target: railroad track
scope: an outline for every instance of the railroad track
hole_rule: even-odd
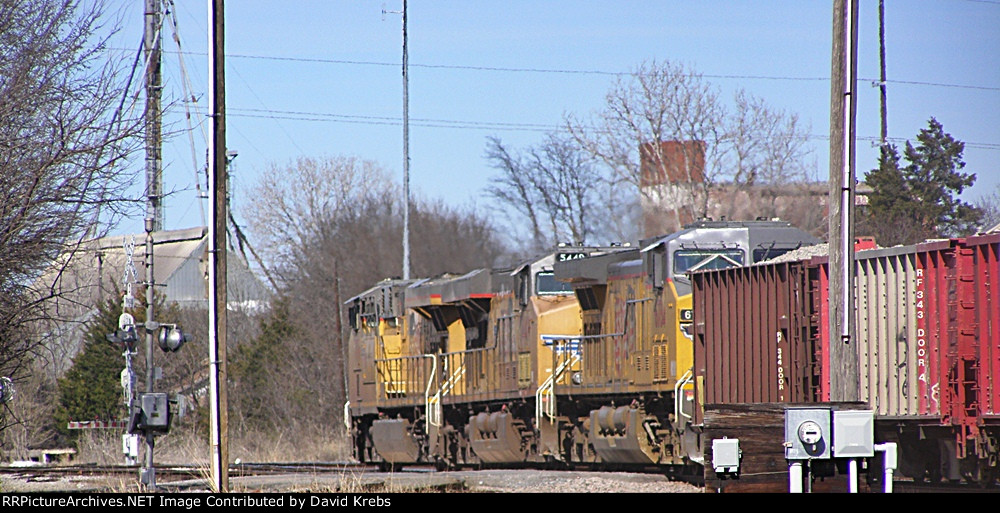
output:
[[[73,476],[125,476],[138,475],[139,465],[106,465],[80,464],[75,465],[37,466],[14,467],[6,466],[0,467],[0,475],[29,480],[41,481]],[[377,466],[353,462],[294,462],[292,463],[247,463],[231,464],[229,468],[230,477],[300,473],[324,473],[344,471],[356,472],[365,471],[377,471]],[[166,481],[206,478],[210,472],[207,466],[194,464],[167,464],[155,466],[157,480]]]
[[[286,462],[282,463],[239,463],[230,466],[230,478],[258,477],[301,474],[308,479],[307,475],[358,474],[377,475],[381,473],[377,465],[352,462]],[[8,479],[41,483],[63,480],[70,480],[75,477],[120,477],[125,481],[137,480],[139,470],[138,466],[81,464],[73,465],[19,467],[0,467],[0,475]],[[944,482],[935,484],[917,483],[907,480],[897,480],[894,484],[894,493],[996,493],[1000,491],[997,487],[985,488],[974,485]],[[208,480],[207,466],[192,464],[156,466],[156,474],[159,484],[179,483],[192,480]],[[441,474],[431,465],[409,465],[391,470],[398,475]],[[480,469],[474,466],[465,466],[452,472],[481,472],[485,475],[494,470],[511,470],[491,468]],[[662,469],[630,469],[630,473],[662,474]],[[573,471],[593,471],[585,465],[575,466]],[[548,470],[559,475],[564,470],[544,469],[539,467],[532,470]],[[671,479],[692,484],[688,479]],[[604,469],[607,474],[615,474]]]
[[[929,483],[918,483],[910,481],[896,481],[892,484],[894,493],[1000,493],[1000,486],[985,487],[977,484],[944,482],[931,484]]]

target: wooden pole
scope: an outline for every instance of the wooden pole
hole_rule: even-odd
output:
[[[879,26],[880,70],[880,116],[881,120],[880,141],[880,156],[885,157],[887,149],[887,107],[886,74],[885,41],[884,6],[884,0],[879,0]]]
[[[224,35],[224,0],[209,0],[209,74],[210,80],[209,109],[212,125],[212,133],[209,146],[211,210],[209,232],[209,297],[209,344],[212,471],[213,487],[218,492],[228,492],[228,419],[226,354],[227,336],[227,255],[226,251],[227,165],[225,126]]]
[[[832,50],[831,93],[829,218],[829,289],[830,401],[857,401],[859,396],[859,359],[853,338],[854,320],[853,281],[853,252],[854,152],[856,62],[857,21],[857,0],[834,0]]]
[[[410,188],[409,167],[410,161],[409,150],[408,103],[408,58],[407,35],[407,1],[403,0],[402,17],[403,50],[402,59],[403,95],[403,149],[404,153],[403,166],[404,204],[403,253],[403,280],[410,280],[410,222],[409,218],[410,210]]]

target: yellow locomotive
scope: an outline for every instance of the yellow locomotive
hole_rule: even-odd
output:
[[[350,316],[348,417],[357,459],[391,465],[433,463],[443,467],[473,464],[512,465],[524,462],[605,463],[620,465],[664,465],[681,470],[700,462],[702,452],[697,430],[690,428],[692,378],[691,287],[685,273],[691,270],[751,264],[818,241],[806,233],[779,221],[718,222],[701,221],[674,234],[641,242],[639,246],[584,247],[567,245],[509,270],[478,269],[466,274],[419,280],[386,280],[348,301]]]

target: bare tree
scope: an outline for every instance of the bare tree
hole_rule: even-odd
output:
[[[258,199],[247,211],[250,231],[259,243],[265,263],[278,278],[278,300],[260,329],[269,342],[251,344],[240,354],[244,363],[234,369],[234,376],[266,366],[267,377],[257,372],[233,388],[233,396],[248,409],[238,421],[250,428],[251,420],[264,422],[295,417],[308,425],[323,426],[342,414],[344,391],[341,308],[346,299],[370,287],[382,279],[400,276],[402,268],[402,199],[398,186],[377,163],[346,157],[333,157],[320,160],[303,158],[286,166],[271,166],[251,193]],[[412,268],[415,276],[430,277],[447,271],[462,272],[491,265],[503,251],[497,236],[487,220],[470,209],[455,208],[417,199],[411,208]],[[261,390],[269,391],[264,403],[255,395]]]
[[[249,230],[255,236],[263,257],[274,271],[295,268],[295,259],[306,251],[305,246],[320,238],[318,220],[336,217],[354,208],[357,200],[364,197],[398,196],[397,188],[384,169],[375,162],[362,160],[355,157],[336,156],[322,159],[303,157],[285,166],[269,164],[250,193],[259,200],[249,204],[246,210]]]
[[[18,378],[28,373],[26,357],[43,344],[45,334],[52,334],[55,324],[67,321],[58,310],[47,306],[62,293],[58,265],[64,264],[84,239],[97,234],[92,231],[99,218],[113,222],[131,205],[124,194],[136,175],[123,164],[140,145],[141,123],[125,107],[129,62],[109,58],[106,43],[117,27],[105,17],[103,1],[81,2],[74,0],[0,0],[0,119],[0,302],[0,374]],[[40,276],[54,265],[57,271]]]
[[[806,161],[808,151],[804,145],[808,131],[802,127],[796,114],[783,112],[770,107],[763,99],[752,96],[741,90],[735,95],[735,108],[726,125],[725,137],[721,143],[726,151],[720,164],[721,169],[711,177],[716,181],[721,180],[746,188],[758,185],[783,186],[806,182],[810,176]]]
[[[585,121],[569,114],[566,118],[567,129],[584,149],[609,166],[612,179],[639,189],[644,208],[659,208],[666,223],[658,229],[672,231],[688,221],[712,214],[711,197],[721,185],[738,192],[758,185],[786,183],[807,175],[804,160],[808,153],[805,147],[807,130],[798,121],[797,116],[769,107],[765,102],[742,91],[737,92],[733,107],[727,108],[716,89],[692,68],[667,61],[641,64],[630,76],[618,80],[606,95],[604,108]],[[723,208],[717,215],[730,215],[727,206],[739,207],[735,201],[715,202]]]
[[[975,206],[980,209],[983,215],[980,225],[980,230],[988,230],[1000,226],[1000,185],[997,185],[991,193],[982,196],[975,201]]]
[[[539,146],[528,148],[524,155],[512,154],[497,137],[489,137],[485,156],[501,174],[492,179],[486,193],[505,207],[512,207],[514,212],[504,209],[509,220],[516,228],[526,221],[531,231],[531,249],[538,250],[553,246],[559,242],[575,242],[584,241],[597,234],[599,220],[608,207],[607,181],[594,168],[591,157],[571,139],[557,133],[551,133]]]
[[[0,437],[0,450],[6,459],[28,460],[28,448],[41,446],[56,439],[57,434],[52,421],[58,404],[54,398],[58,396],[56,380],[51,374],[43,372],[32,372],[25,375],[17,384],[17,395],[16,400],[1,406],[5,411],[0,417],[2,433]]]

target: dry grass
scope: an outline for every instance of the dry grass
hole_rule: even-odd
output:
[[[286,429],[270,431],[246,431],[231,433],[229,439],[229,459],[231,463],[241,462],[270,463],[350,461],[350,443],[342,432],[331,433],[329,429],[306,429],[299,425],[298,429]],[[207,437],[197,433],[193,426],[180,425],[165,435],[156,437],[154,460],[157,466],[176,464],[195,465],[200,468],[200,475],[207,487],[212,482],[209,465],[211,450]],[[364,473],[355,469],[344,468],[336,475],[326,474],[302,477],[298,483],[280,491],[305,492],[390,492],[411,491],[394,483],[391,477],[376,483],[365,479]],[[122,448],[122,432],[115,430],[85,430],[78,436],[76,464],[119,465],[126,463]],[[112,492],[131,493],[144,491],[134,476],[119,476],[104,482],[104,489]],[[231,479],[231,492],[253,492],[264,491],[252,485],[243,485]],[[143,439],[140,443],[140,463],[145,453],[145,443]],[[231,477],[241,477],[238,470]]]
[[[315,429],[309,430],[301,428],[270,431],[248,431],[231,433],[229,439],[229,455],[231,461],[272,463],[279,462],[316,462],[345,461],[350,458],[350,445],[344,434]],[[183,464],[208,465],[210,458],[209,440],[190,429],[172,429],[168,434],[156,437],[155,460],[164,464]],[[80,433],[76,462],[108,465],[125,463],[122,448],[122,433],[114,430],[87,430]],[[146,449],[143,441],[140,448],[140,453]]]
[[[350,444],[341,433],[331,433],[329,429],[297,429],[287,428],[272,432],[251,431],[240,433],[230,438],[229,450],[231,459],[239,458],[243,461],[262,462],[275,462],[344,461],[350,459]]]

